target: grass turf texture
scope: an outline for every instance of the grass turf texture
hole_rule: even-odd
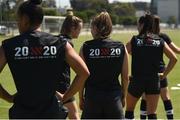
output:
[[[6,65],[5,69],[1,72],[0,77],[0,83],[12,94],[16,92],[16,91],[12,78],[8,65]],[[176,119],[180,119],[180,106],[178,102],[180,101],[179,93],[180,95],[180,90],[171,90],[170,88],[170,93],[174,109],[174,118]],[[180,84],[180,62],[178,61],[173,71],[169,74],[168,78],[169,82],[169,88],[173,87],[171,86],[176,86],[179,82]],[[121,33],[117,34],[117,33],[111,35],[113,39],[122,41],[123,43],[127,43],[131,38],[132,36],[138,34],[136,33]],[[0,119],[3,119],[8,118],[8,109],[12,105],[1,99],[0,100]],[[173,41],[173,42],[179,46],[180,46],[179,36],[180,34],[180,30],[170,30],[166,31],[163,31],[168,34]],[[78,52],[84,41],[92,39],[91,35],[83,35],[79,37],[79,39],[74,40],[74,45],[77,52]],[[162,105],[162,101],[160,98],[157,111],[158,118],[162,119],[166,119],[166,115],[165,113],[163,103]],[[135,118],[138,119],[139,117],[139,101],[138,103],[135,110]],[[4,40],[7,37],[0,36],[0,41]],[[72,75],[71,78],[74,78],[74,74],[75,75],[72,71]],[[180,55],[177,55],[179,60],[180,60]],[[76,95],[77,101],[78,103],[78,98]]]

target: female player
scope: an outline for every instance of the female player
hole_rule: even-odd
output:
[[[112,22],[110,17],[107,12],[102,12],[92,20],[91,32],[94,39],[89,41],[86,41],[83,45],[80,54],[86,63],[91,74],[84,86],[85,95],[83,89],[82,89],[79,95],[80,101],[80,107],[83,111],[82,112],[82,118],[85,119],[111,119],[109,118],[124,119],[123,107],[125,103],[125,98],[127,89],[128,81],[128,55],[127,51],[125,47],[121,42],[112,40],[110,37],[110,34],[112,30]],[[118,78],[121,73],[121,86]]]
[[[1,85],[0,92],[0,97],[10,102],[13,102],[14,104],[9,111],[9,119],[32,118],[62,118],[58,104],[58,102],[55,96],[56,91],[59,78],[61,76],[63,69],[62,69],[65,58],[67,62],[77,74],[72,84],[68,90],[63,97],[62,102],[65,102],[71,98],[77,91],[83,87],[85,81],[89,74],[87,67],[83,61],[67,41],[61,40],[57,37],[52,36],[51,34],[45,33],[40,31],[40,26],[42,22],[43,18],[43,10],[39,5],[41,2],[41,0],[30,0],[22,3],[19,7],[17,13],[18,22],[18,26],[20,33],[18,36],[5,40],[0,48],[0,71],[2,71],[7,62],[10,69],[16,86],[17,92],[14,96],[10,95]]]
[[[73,43],[72,45],[71,41],[74,38],[78,38],[80,31],[82,27],[82,23],[83,21],[79,18],[75,16],[69,15],[68,15],[64,21],[61,29],[60,36],[59,34],[60,39],[62,39],[68,41],[73,47]],[[57,95],[61,101],[63,95],[68,88],[69,88],[70,84],[70,66],[66,63],[68,62],[64,61],[64,71],[61,78],[60,79],[60,83],[57,91],[58,91]],[[79,116],[78,108],[76,103],[74,97],[73,97],[67,101],[63,104],[68,108],[68,115],[69,119],[80,119]]]
[[[161,90],[160,91],[161,99],[163,100],[165,111],[166,111],[167,119],[173,119],[173,107],[171,101],[169,92],[168,87],[168,81],[166,77],[165,79],[161,80],[160,83]],[[158,34],[168,45],[172,50],[174,52],[178,54],[180,54],[180,48],[175,45],[168,36],[169,35],[163,34],[165,33],[160,33],[160,18],[158,16],[154,16],[154,25],[153,30],[154,34]],[[141,119],[146,119],[147,112],[146,109],[146,102],[144,97],[143,95],[143,99],[141,101],[141,107],[140,105],[141,112],[141,116],[140,114]],[[165,69],[165,64],[163,58],[161,58],[159,69],[159,73],[163,73],[163,72]]]
[[[140,17],[138,24],[139,35],[133,37],[130,42],[127,43],[127,47],[128,51],[132,56],[132,80],[131,80],[128,88],[128,92],[126,100],[127,104],[126,109],[125,118],[129,119],[133,119],[134,117],[134,110],[137,102],[143,93],[145,93],[147,104],[147,109],[148,119],[157,119],[156,112],[156,110],[158,102],[160,90],[160,82],[158,73],[159,71],[159,64],[163,55],[163,51],[170,60],[167,67],[164,71],[160,77],[162,79],[166,78],[167,74],[172,70],[177,60],[176,55],[171,50],[168,46],[159,36],[160,35],[153,34],[152,30],[153,24],[154,19],[152,15],[148,14],[144,16]]]

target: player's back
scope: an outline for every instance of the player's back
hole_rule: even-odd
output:
[[[28,109],[32,112],[37,113],[35,112],[40,112],[40,113],[47,109],[52,105],[54,101],[56,101],[54,97],[57,86],[59,76],[61,75],[62,63],[64,59],[65,53],[64,47],[66,43],[66,41],[62,41],[58,39],[58,38],[46,33],[40,32],[28,32],[19,36],[3,41],[2,45],[4,49],[7,61],[13,77],[17,90],[17,94],[15,98],[14,103],[18,105]]]
[[[159,64],[161,59],[163,55],[163,51],[164,41],[157,35],[151,34],[147,36],[140,35],[136,36],[133,37],[131,42],[132,48],[132,73],[133,77],[157,77],[157,74],[159,70]]]
[[[93,40],[85,42],[83,46],[83,51],[85,59],[86,62],[91,74],[86,83],[86,87],[92,89],[103,91],[119,90],[120,88],[120,86],[118,78],[121,72],[122,65],[125,51],[124,46],[121,42],[110,40],[112,39],[103,39],[105,40],[100,39],[98,40]]]

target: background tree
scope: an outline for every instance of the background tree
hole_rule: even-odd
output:
[[[177,20],[176,22],[176,17],[174,16],[169,16],[167,23],[170,25],[172,24],[176,24]]]
[[[54,0],[43,0],[42,5],[42,7],[49,8],[56,8],[56,1]]]
[[[133,21],[136,21],[135,12],[136,10],[133,4],[131,3],[122,3],[116,2],[111,4],[107,1],[109,0],[70,0],[71,5],[74,10],[76,15],[80,17],[86,22],[90,22],[91,18],[101,11],[105,10],[109,12],[112,19],[113,24],[128,24],[126,25],[137,24]]]

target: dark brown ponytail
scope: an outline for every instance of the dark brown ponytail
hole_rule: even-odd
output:
[[[153,31],[154,34],[159,34],[160,32],[160,17],[156,15],[154,15],[154,18]]]
[[[143,24],[143,27],[141,31],[140,30],[140,35],[150,33],[154,32],[153,31],[153,29],[154,19],[152,15],[148,13],[149,14],[145,14],[145,16],[140,18],[142,19],[138,21],[140,22],[138,23]]]

